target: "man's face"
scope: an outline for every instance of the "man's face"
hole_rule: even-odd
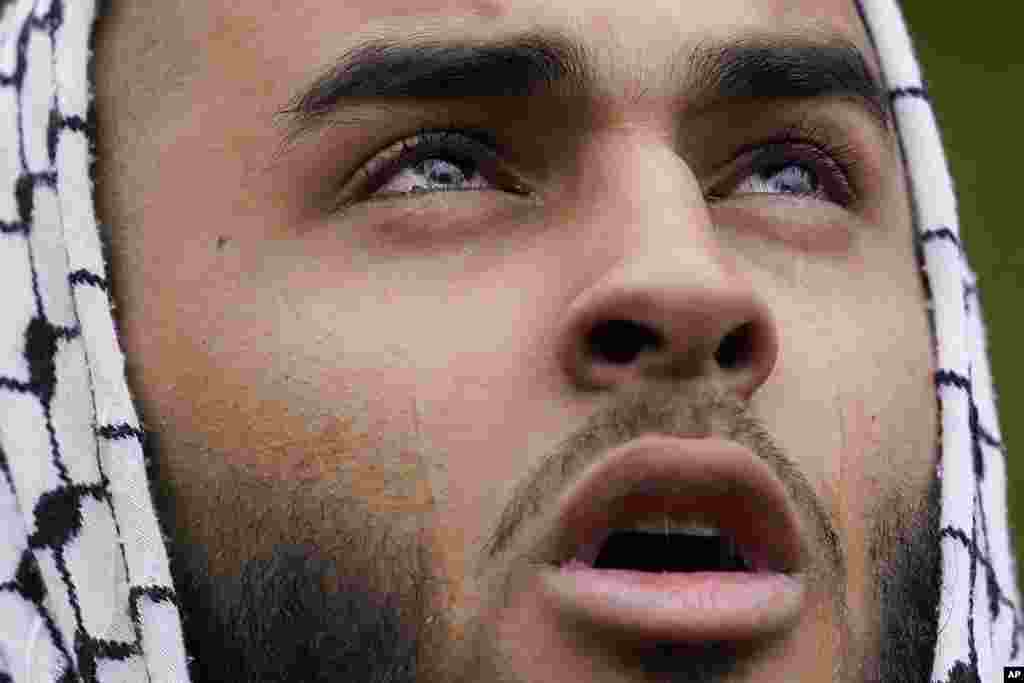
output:
[[[210,637],[248,639],[247,661],[261,656],[253,642],[303,640],[310,672],[348,646],[368,677],[400,662],[424,680],[624,680],[862,681],[885,667],[883,593],[892,596],[935,568],[924,502],[933,482],[936,414],[929,335],[912,246],[910,211],[894,132],[870,87],[879,70],[854,5],[846,0],[677,2],[486,0],[253,2],[216,1],[157,11],[119,3],[97,36],[98,211],[113,233],[112,281],[130,378],[166,490],[162,499],[192,650],[210,649],[201,620],[247,618]],[[363,630],[345,636],[344,608]],[[389,60],[391,80],[373,70]]]

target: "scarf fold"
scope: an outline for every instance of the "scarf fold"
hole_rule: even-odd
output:
[[[144,436],[126,384],[123,357],[115,331],[92,194],[95,128],[90,75],[91,41],[97,14],[96,0],[7,0],[0,7],[0,427],[0,683],[67,681],[182,682],[189,680],[179,610],[168,567],[167,552],[153,506],[142,446]],[[960,241],[956,202],[939,131],[900,8],[895,0],[857,0],[857,6],[880,61],[894,110],[915,215],[916,247],[937,366],[935,380],[941,428],[938,469],[942,484],[941,532],[943,575],[933,682],[999,681],[1003,665],[1024,664],[1024,629],[1007,516],[1006,451],[1000,434],[976,279]]]

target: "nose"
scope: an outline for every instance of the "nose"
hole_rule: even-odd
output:
[[[737,266],[735,258],[716,242],[710,213],[696,178],[686,164],[663,143],[641,144],[624,136],[598,154],[589,169],[601,178],[583,184],[578,199],[585,202],[592,191],[601,210],[587,212],[590,221],[602,224],[586,234],[621,235],[623,248],[608,267],[591,275],[592,281],[571,303],[559,330],[558,352],[563,369],[577,389],[604,389],[656,379],[714,381],[718,387],[747,402],[772,373],[779,351],[778,329],[769,307]]]

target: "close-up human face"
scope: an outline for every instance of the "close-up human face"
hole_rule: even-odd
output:
[[[899,150],[876,59],[852,2],[613,3],[596,0],[387,3],[257,2],[148,9],[127,2],[104,19],[96,45],[97,213],[110,232],[112,294],[129,376],[164,488],[159,494],[197,680],[209,679],[217,652],[239,651],[252,680],[285,660],[263,642],[301,641],[304,667],[326,675],[357,660],[368,681],[386,671],[435,681],[867,681],[917,660],[885,643],[895,628],[918,632],[911,616],[887,613],[888,601],[935,609],[926,578],[937,570],[933,533],[936,412],[931,349]]]

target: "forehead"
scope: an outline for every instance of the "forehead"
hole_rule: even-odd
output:
[[[605,85],[617,91],[628,84],[657,87],[650,79],[679,77],[665,71],[700,42],[758,36],[842,38],[858,46],[877,75],[877,64],[853,0],[633,0],[624,4],[621,0],[462,0],[350,0],[344,3],[327,0],[249,0],[245,3],[217,0],[191,6],[202,8],[195,27],[207,64],[229,66],[246,53],[273,65],[275,73],[308,80],[311,70],[329,63],[352,44],[374,38],[397,38],[417,34],[441,38],[488,39],[534,30],[554,29],[586,47]]]

